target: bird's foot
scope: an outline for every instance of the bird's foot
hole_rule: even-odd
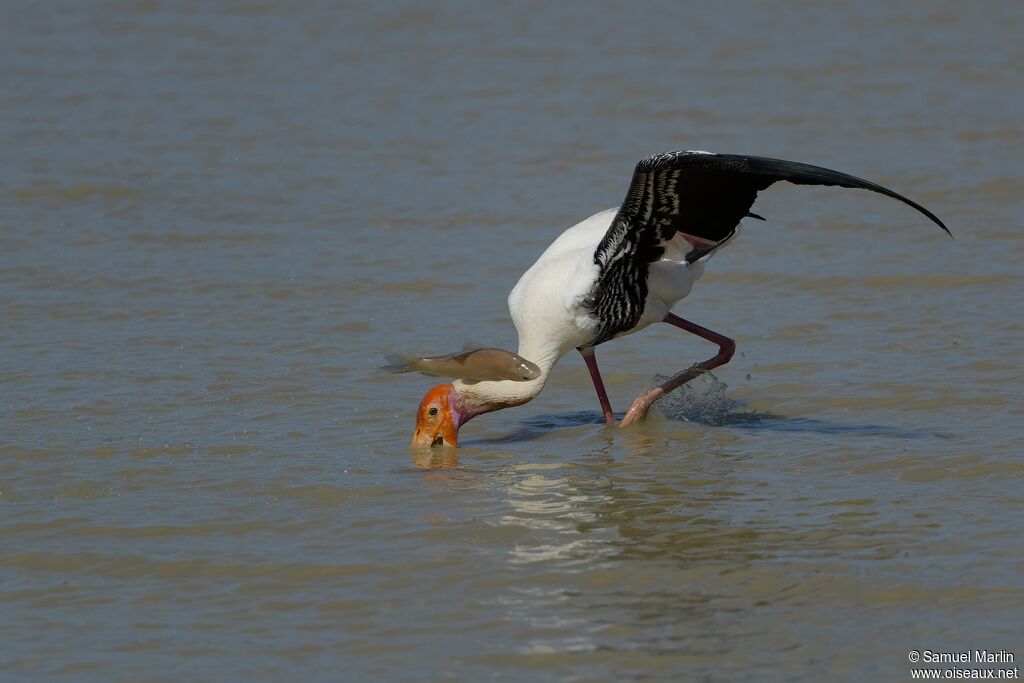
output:
[[[654,399],[648,392],[637,397],[632,404],[619,424],[619,428],[626,428],[638,423],[642,422],[646,419],[649,409],[653,405]]]

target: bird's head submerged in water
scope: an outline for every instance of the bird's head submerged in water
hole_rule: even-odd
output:
[[[416,448],[429,448],[433,446],[442,446],[457,447],[458,432],[463,420],[459,410],[458,401],[459,395],[451,383],[437,385],[430,389],[423,398],[418,408],[416,426],[411,445]]]

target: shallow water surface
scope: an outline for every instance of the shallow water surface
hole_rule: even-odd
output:
[[[1022,6],[1018,3],[654,4],[632,9],[613,3],[307,5],[71,1],[10,4],[1,9],[0,151],[0,677],[6,680],[910,680],[908,650],[1006,649],[1024,658],[1024,460],[1021,446],[1024,314]],[[604,429],[585,367],[575,353],[563,359],[541,397],[526,406],[478,418],[464,428],[459,451],[409,452],[415,405],[434,379],[375,372],[386,353],[446,354],[469,341],[515,349],[505,298],[519,276],[562,229],[620,201],[639,157],[680,147],[757,154],[814,162],[876,180],[923,203],[948,222],[954,241],[904,205],[861,191],[779,185],[762,194],[744,234],[716,258],[677,313],[738,340],[734,361],[669,399],[644,426],[625,432]],[[707,343],[662,325],[597,350],[616,410],[662,376],[713,354]]]

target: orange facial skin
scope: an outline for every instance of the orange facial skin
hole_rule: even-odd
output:
[[[439,446],[457,447],[460,420],[456,404],[457,396],[452,384],[440,384],[430,389],[421,401],[417,413],[417,420],[411,446],[418,449]]]

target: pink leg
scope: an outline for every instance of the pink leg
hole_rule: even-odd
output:
[[[650,407],[655,401],[697,376],[727,363],[732,357],[735,351],[735,341],[729,338],[669,313],[663,321],[719,345],[719,353],[707,361],[698,363],[679,373],[664,383],[642,394],[635,399],[619,426],[625,427],[641,421],[645,418]]]
[[[593,347],[585,347],[578,349],[584,359],[590,373],[604,416],[606,424],[610,426],[615,426],[615,419],[611,408],[609,399],[606,391],[597,365]]]

